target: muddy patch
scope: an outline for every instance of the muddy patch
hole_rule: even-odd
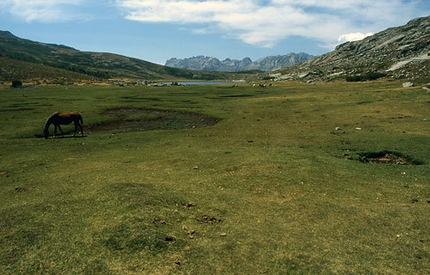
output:
[[[219,119],[195,113],[169,110],[144,109],[136,108],[116,108],[106,110],[104,114],[108,117],[110,121],[86,127],[86,132],[94,133],[107,132],[111,133],[128,132],[155,130],[175,130],[191,128],[199,128],[212,126],[217,123]]]
[[[411,165],[419,165],[423,163],[412,158],[401,153],[397,152],[386,151],[382,151],[380,152],[371,152],[361,153],[360,156],[359,160],[364,163],[385,164],[390,164]]]

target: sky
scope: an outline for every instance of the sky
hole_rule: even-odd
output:
[[[0,0],[0,30],[9,31],[19,37],[41,42],[66,45],[82,51],[109,52],[141,59],[163,65],[169,58],[186,58],[200,55],[214,57],[223,60],[227,58],[236,59],[250,58],[254,61],[267,56],[282,55],[292,52],[305,52],[312,55],[320,55],[333,50],[335,46],[347,41],[358,40],[391,27],[400,26],[415,18],[430,15],[430,0],[425,0]]]

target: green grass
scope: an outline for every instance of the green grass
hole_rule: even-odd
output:
[[[430,188],[430,133],[429,120],[430,94],[420,88],[402,88],[399,82],[374,82],[370,83],[334,83],[314,86],[295,83],[276,84],[265,89],[242,85],[236,89],[228,86],[130,87],[81,87],[75,86],[22,89],[1,88],[0,177],[0,273],[5,274],[425,274],[430,268]],[[119,120],[117,115],[106,115],[106,110],[121,108],[172,111],[216,118],[219,122],[213,126],[175,129],[167,126],[157,130],[88,132],[84,138],[40,138],[46,118],[55,111],[81,111],[86,127]],[[421,165],[376,164],[359,162],[360,154],[381,151],[397,152]],[[120,118],[127,121],[155,120],[154,115],[131,113]],[[64,126],[70,132],[73,126]]]

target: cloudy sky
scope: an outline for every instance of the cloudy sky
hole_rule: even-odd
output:
[[[270,55],[280,55],[292,52],[305,52],[316,56],[333,50],[336,45],[349,40],[356,40],[391,27],[403,25],[413,18],[430,15],[430,0],[425,0],[0,0],[0,30],[7,30],[20,37],[47,43],[63,44],[84,51],[112,52],[161,64],[173,57],[182,58],[200,55],[215,57],[222,60],[226,58],[239,59],[249,57],[253,60]]]

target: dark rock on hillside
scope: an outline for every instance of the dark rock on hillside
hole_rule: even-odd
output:
[[[262,71],[270,71],[292,65],[308,59],[312,57],[311,55],[304,53],[290,53],[286,55],[272,56],[259,59],[253,62],[249,57],[247,57],[241,60],[233,59],[228,58],[222,61],[213,57],[198,56],[189,58],[181,59],[173,58],[166,61],[165,66],[192,70],[211,71],[233,72],[257,70]]]
[[[338,78],[357,77],[356,79],[363,79],[374,76],[386,76],[396,78],[418,79],[430,77],[430,16],[412,20],[403,26],[390,28],[358,41],[351,42],[347,42],[336,47],[334,51],[292,66],[277,71],[271,75],[278,80],[300,79],[307,80],[317,79],[322,80],[329,80]]]

